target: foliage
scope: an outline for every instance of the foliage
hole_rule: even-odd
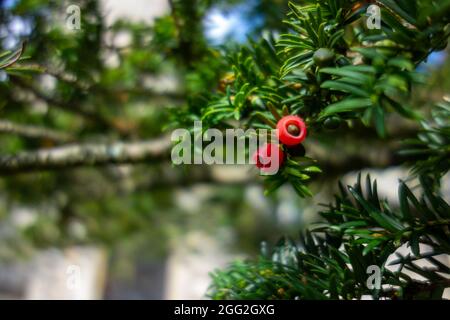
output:
[[[11,4],[0,2],[0,103],[2,129],[0,140],[2,162],[22,153],[46,150],[73,145],[138,141],[159,138],[163,135],[163,128],[168,125],[171,114],[180,108],[187,96],[214,87],[223,64],[216,49],[208,47],[203,37],[202,20],[212,1],[175,1],[173,10],[155,21],[139,22],[124,20],[108,21],[99,0],[81,0],[74,3],[81,8],[81,30],[68,30],[65,24],[67,3],[50,1],[15,1]],[[178,182],[162,181],[163,188],[154,185],[168,168],[163,161],[123,167],[111,164],[100,168],[91,168],[87,158],[84,167],[14,174],[3,173],[0,182],[2,193],[1,210],[9,213],[2,216],[1,223],[14,231],[5,236],[1,235],[0,258],[14,256],[29,252],[34,248],[74,244],[97,243],[112,246],[139,238],[145,238],[151,242],[172,237],[183,229],[186,217],[171,199]],[[29,209],[34,217],[29,224],[16,227],[10,213],[18,206]],[[171,168],[171,172],[182,179],[187,173],[182,169]],[[213,219],[220,219],[224,213],[219,212],[212,220],[203,218],[204,224],[213,224]],[[168,247],[160,240],[154,251],[158,253]],[[24,25],[25,32],[13,31],[12,25]],[[225,205],[237,206],[236,201],[225,197]],[[187,46],[192,53],[190,57],[185,56]],[[31,134],[23,134],[24,130],[9,130],[26,128]],[[188,23],[188,28],[182,28],[178,23]],[[157,212],[165,212],[164,217],[158,216]]]
[[[448,228],[450,223],[450,207],[434,190],[425,176],[421,180],[424,196],[419,200],[405,183],[399,184],[399,200],[401,205],[398,210],[391,208],[387,202],[378,198],[376,182],[367,177],[364,193],[360,177],[355,185],[345,188],[340,184],[341,193],[326,211],[319,212],[326,222],[313,227],[300,237],[299,243],[289,239],[282,239],[270,253],[265,253],[257,262],[237,262],[226,269],[213,274],[213,285],[209,295],[216,299],[359,299],[363,296],[370,296],[375,299],[441,298],[444,289],[449,285],[448,276],[450,269],[435,257],[450,253]],[[366,271],[369,266],[379,266],[381,270],[381,282],[384,286],[379,289],[370,289],[367,285],[368,275]],[[413,253],[406,256],[396,253],[397,249],[406,244]],[[415,262],[423,259],[431,263],[433,268],[422,267]],[[425,281],[419,281],[404,271],[410,271],[425,278]],[[426,251],[421,244],[427,244]]]
[[[425,122],[423,113],[409,105],[415,87],[424,83],[426,78],[416,70],[418,65],[428,57],[431,52],[445,48],[449,35],[449,6],[447,1],[375,1],[381,7],[382,27],[381,31],[367,29],[363,18],[368,5],[358,1],[319,0],[300,5],[290,3],[291,11],[286,22],[292,31],[282,34],[272,47],[278,48],[274,59],[253,57],[247,64],[240,61],[232,66],[236,81],[226,91],[229,104],[218,107],[214,101],[203,111],[203,118],[213,118],[212,124],[233,116],[241,121],[242,125],[257,126],[250,115],[263,112],[272,121],[270,109],[273,104],[278,110],[284,109],[305,119],[309,127],[310,137],[322,133],[326,135],[325,121],[332,116],[348,124],[351,129],[358,121],[369,127],[375,127],[379,137],[384,139],[388,134],[384,120],[394,112],[406,118],[421,122],[422,128],[417,137],[405,141],[401,154],[414,157],[412,174],[419,177],[420,187],[413,191],[404,181],[399,184],[399,209],[379,197],[376,182],[367,177],[364,188],[359,175],[356,185],[346,187],[339,185],[340,193],[321,215],[323,222],[308,228],[297,241],[284,237],[270,253],[264,248],[258,261],[236,262],[225,269],[214,272],[209,295],[216,299],[361,299],[364,295],[375,299],[441,299],[445,288],[449,287],[449,268],[436,257],[440,255],[449,257],[449,239],[450,207],[439,192],[439,181],[448,171],[450,160],[448,149],[448,102],[440,103],[433,111],[431,120]],[[381,289],[368,286],[368,266],[378,266],[381,270]],[[248,65],[257,66],[252,70],[266,70],[259,78],[265,80],[263,84],[255,80],[239,81],[241,74],[248,70]],[[256,106],[249,103],[236,106],[231,98],[250,93],[259,97],[263,102]],[[401,247],[410,249],[408,256],[403,256],[397,251]],[[421,266],[418,261],[431,263],[432,268]],[[272,70],[266,66],[267,61],[272,61]],[[301,173],[301,164],[297,162],[297,168]]]
[[[422,129],[417,138],[405,141],[405,149],[400,152],[404,155],[412,155],[419,157],[413,165],[413,174],[423,174],[433,175],[436,181],[443,177],[450,169],[450,108],[450,102],[448,98],[445,101],[437,105],[432,111],[433,122],[422,122]]]
[[[431,5],[424,1],[418,1],[414,4],[403,2],[381,1],[383,22],[382,30],[375,32],[366,28],[363,14],[367,8],[356,1],[334,1],[311,1],[304,5],[290,4],[290,13],[286,22],[291,31],[283,34],[277,39],[272,38],[253,41],[230,56],[230,71],[222,80],[222,88],[215,94],[205,96],[208,100],[188,110],[186,119],[200,118],[209,126],[230,126],[233,121],[239,121],[239,127],[270,128],[269,124],[275,120],[271,109],[299,115],[306,120],[310,138],[323,132],[330,119],[351,125],[356,121],[375,127],[380,137],[386,137],[385,116],[393,111],[409,119],[420,119],[421,115],[406,103],[411,97],[412,85],[425,81],[415,70],[415,66],[425,59],[433,50],[446,44],[448,36],[447,17],[441,14],[434,16],[425,27],[423,16],[425,12],[444,12],[448,9],[445,3]],[[296,179],[282,170],[275,180],[292,182],[296,190],[308,190],[302,178]],[[320,57],[314,54],[324,49],[330,54],[329,61],[319,61]],[[300,166],[296,166],[298,178],[308,174]],[[311,193],[299,191],[300,196]]]

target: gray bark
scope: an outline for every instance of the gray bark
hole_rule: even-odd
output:
[[[0,174],[5,175],[40,170],[52,170],[85,166],[94,166],[110,164],[125,164],[147,162],[161,162],[169,159],[170,140],[164,137],[156,140],[136,142],[120,142],[108,144],[76,144],[34,151],[24,152],[14,155],[0,156]]]
[[[63,132],[58,131],[36,126],[24,125],[15,123],[5,120],[0,120],[0,133],[9,133],[18,135],[23,136],[29,138],[38,138],[48,139],[57,142],[67,142],[74,139],[70,135]]]

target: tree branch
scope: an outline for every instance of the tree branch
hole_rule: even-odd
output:
[[[48,149],[20,153],[16,155],[0,156],[0,174],[5,175],[31,171],[54,170],[86,166],[96,166],[112,164],[129,164],[147,162],[170,162],[170,155],[171,141],[167,136],[155,140],[136,142],[119,142],[106,144],[75,144]],[[338,174],[367,168],[386,167],[396,165],[401,162],[398,156],[389,148],[379,148],[374,153],[363,152],[355,154],[343,152],[329,152],[317,145],[309,144],[307,148],[309,155],[318,160],[318,165],[329,175]],[[217,180],[203,173],[198,180],[205,182]],[[183,183],[189,183],[190,175]]]
[[[107,144],[76,144],[41,150],[30,152],[23,152],[16,155],[6,156],[0,156],[0,175],[6,175],[24,172],[61,169],[78,167],[83,166],[95,166],[111,164],[124,164],[148,162],[161,162],[169,159],[169,152],[171,144],[169,139],[164,137],[159,139],[149,141],[133,142],[126,143],[122,142]]]
[[[10,133],[22,136],[29,138],[48,139],[57,142],[66,142],[73,141],[73,137],[66,133],[41,127],[36,126],[24,125],[15,123],[5,120],[0,120],[0,133]]]

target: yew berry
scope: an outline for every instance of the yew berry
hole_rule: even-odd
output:
[[[277,172],[279,168],[283,165],[285,158],[284,152],[278,144],[267,143],[258,149],[253,156],[253,159],[256,165],[259,169],[264,172]]]
[[[286,116],[279,120],[277,124],[277,135],[280,142],[287,146],[294,146],[299,144],[303,142],[306,137],[307,133],[307,129],[305,124],[302,118],[297,116],[291,115],[290,116]]]
[[[335,56],[334,52],[329,49],[325,48],[320,48],[315,52],[313,56],[313,60],[316,65],[320,67],[324,67],[328,66],[332,64],[335,58]]]
[[[323,123],[324,128],[328,130],[335,130],[339,128],[340,126],[342,121],[340,117],[336,116],[330,116],[332,117],[328,117]]]
[[[302,144],[298,144],[298,145],[291,147],[287,147],[287,151],[289,154],[290,155],[294,157],[304,157],[306,153],[306,149],[305,148]]]

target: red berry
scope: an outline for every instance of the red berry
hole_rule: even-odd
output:
[[[278,172],[278,169],[283,165],[285,158],[284,152],[278,144],[267,143],[258,149],[253,156],[253,159],[257,167],[262,171],[268,173],[274,173]]]
[[[303,142],[307,134],[307,130],[306,125],[302,118],[297,116],[291,115],[290,116],[286,116],[279,120],[277,124],[277,132],[278,138],[281,142],[287,146],[294,146],[299,144]]]

